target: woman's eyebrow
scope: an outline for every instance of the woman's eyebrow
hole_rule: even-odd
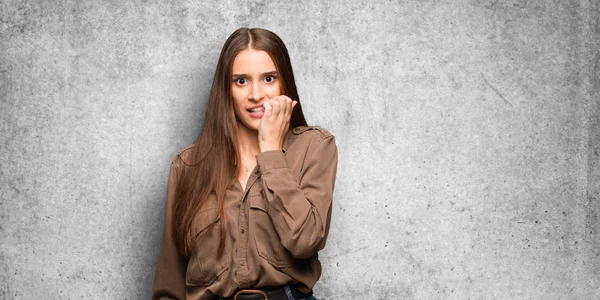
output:
[[[272,71],[266,72],[261,74],[261,76],[276,75],[279,73],[275,70],[276,71]],[[232,77],[248,77],[248,74],[233,74]]]

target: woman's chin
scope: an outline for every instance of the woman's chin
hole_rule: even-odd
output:
[[[257,132],[260,122],[260,120],[250,120],[250,122],[246,121],[247,122],[242,122],[238,121],[238,129],[244,131],[253,131]]]

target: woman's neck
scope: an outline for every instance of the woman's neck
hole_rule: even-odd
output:
[[[238,145],[237,154],[239,158],[240,162],[237,172],[237,177],[242,188],[244,191],[246,188],[246,183],[250,175],[256,164],[255,156],[260,153],[260,148],[258,142],[258,132],[250,129],[238,123],[237,137]]]
[[[260,153],[260,148],[258,142],[258,132],[250,129],[244,126],[245,125],[238,124],[237,136],[238,148],[238,154],[242,160],[253,159],[256,155]]]

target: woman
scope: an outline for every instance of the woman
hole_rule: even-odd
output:
[[[153,289],[153,299],[306,299],[314,299],[312,289],[321,274],[321,266],[316,253],[324,247],[330,223],[332,197],[337,164],[337,150],[334,137],[323,128],[307,126],[300,105],[288,52],[280,38],[268,30],[242,28],[235,31],[224,44],[217,66],[209,98],[203,129],[195,142],[180,152],[172,163],[169,177],[164,229]]]

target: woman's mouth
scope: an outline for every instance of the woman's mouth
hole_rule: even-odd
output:
[[[261,118],[263,117],[265,109],[264,110],[264,106],[258,106],[260,107],[256,107],[249,109],[247,109],[251,117],[260,119]]]

